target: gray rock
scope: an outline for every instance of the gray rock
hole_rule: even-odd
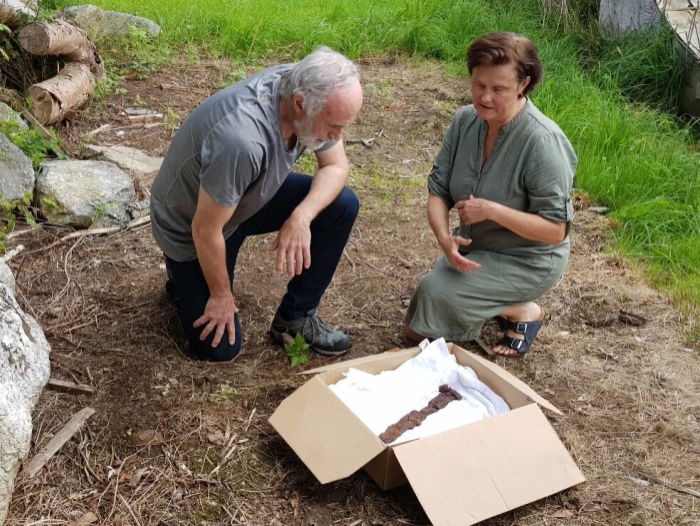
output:
[[[34,188],[35,178],[34,172],[31,161],[20,149],[7,138],[4,134],[0,133],[0,175],[0,194],[7,200],[15,200],[23,198],[26,193],[32,193]]]
[[[133,26],[144,30],[151,37],[159,36],[162,27],[150,20],[136,15],[111,11],[104,11],[93,5],[88,4],[69,7],[63,10],[62,17],[72,24],[86,31],[90,37],[119,36],[129,36],[129,26]]]
[[[16,11],[18,11],[26,14],[33,18],[36,16],[36,11],[38,7],[38,2],[34,0],[3,0],[2,4],[3,3],[7,4]]]
[[[4,103],[0,101],[0,121],[8,121],[17,123],[20,129],[24,130],[28,129],[28,126],[21,117],[19,113],[15,112],[11,107]]]
[[[113,163],[100,161],[66,160],[45,162],[41,167],[36,182],[36,195],[39,206],[47,218],[53,223],[83,228],[94,226],[104,226],[120,224],[128,220],[127,210],[129,203],[135,199],[134,183],[122,170]]]
[[[609,213],[610,209],[608,207],[600,206],[593,206],[588,208],[588,210],[594,213],[604,215],[608,213]]]
[[[31,413],[50,374],[49,354],[51,349],[35,319],[21,311],[9,287],[0,283],[0,525],[5,520],[14,485],[14,480],[22,462],[26,457],[30,448],[32,428]]]
[[[7,286],[14,295],[15,293],[15,281],[14,276],[10,268],[4,261],[0,260],[0,284],[3,284]]]
[[[152,175],[158,172],[162,163],[163,159],[150,156],[137,149],[125,146],[112,146],[86,145],[83,150],[88,156],[114,163],[127,172],[136,177],[142,177]]]
[[[143,200],[135,201],[129,205],[128,212],[131,218],[135,219],[149,215],[150,211],[150,199],[145,199]]]
[[[601,27],[608,34],[614,35],[659,24],[661,20],[660,12],[656,0],[601,0],[599,11],[599,22]]]

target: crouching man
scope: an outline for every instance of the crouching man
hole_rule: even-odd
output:
[[[358,212],[359,204],[356,195],[345,186],[349,170],[342,140],[343,128],[354,120],[363,102],[357,67],[343,55],[322,46],[298,63],[272,67],[213,95],[192,112],[175,135],[151,191],[152,234],[165,255],[168,278],[166,290],[174,302],[193,357],[201,360],[227,361],[239,354],[243,338],[232,286],[237,255],[247,236],[277,231],[271,265],[291,278],[271,326],[271,335],[281,342],[284,334],[301,334],[314,351],[328,355],[341,355],[351,348],[349,337],[325,324],[316,314],[317,307],[332,278]],[[289,171],[306,148],[314,150],[319,168],[313,177]]]

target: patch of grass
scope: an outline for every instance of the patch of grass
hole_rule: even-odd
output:
[[[193,42],[214,53],[227,55],[243,63],[265,56],[294,60],[322,43],[353,57],[401,52],[444,60],[450,73],[464,73],[464,55],[469,43],[480,34],[499,29],[527,34],[537,45],[546,69],[545,83],[534,94],[535,103],[567,133],[580,160],[576,184],[599,203],[610,207],[622,227],[614,237],[622,251],[648,264],[651,278],[692,307],[700,303],[700,289],[683,285],[697,282],[700,254],[696,249],[700,233],[696,221],[689,221],[686,216],[697,217],[700,199],[698,166],[700,162],[691,132],[655,108],[673,107],[682,81],[681,59],[669,44],[670,33],[663,30],[653,34],[640,33],[619,39],[603,39],[597,24],[598,0],[500,0],[404,0],[399,2],[299,0],[292,3],[272,0],[245,0],[232,9],[224,0],[203,0],[195,4],[178,0],[97,0],[101,8],[138,13],[163,25],[165,35],[158,45]]]
[[[53,158],[66,159],[67,157],[61,151],[59,140],[54,131],[51,131],[51,139],[47,140],[36,130],[32,128],[22,129],[16,121],[0,121],[0,133],[2,133],[13,143],[30,159],[35,170],[48,158]]]

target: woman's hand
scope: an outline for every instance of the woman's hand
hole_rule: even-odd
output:
[[[472,241],[459,236],[449,236],[440,241],[440,245],[443,250],[450,265],[454,268],[462,272],[469,272],[477,269],[481,267],[481,265],[465,257],[459,252],[459,248],[469,246]]]
[[[498,206],[498,204],[489,200],[481,198],[476,198],[471,194],[468,199],[459,201],[455,204],[455,208],[457,211],[461,221],[465,224],[469,225],[480,222],[485,220],[492,219],[491,215],[493,210]]]

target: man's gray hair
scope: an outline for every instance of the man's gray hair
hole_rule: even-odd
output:
[[[334,89],[348,86],[359,80],[359,72],[357,66],[345,56],[325,46],[321,46],[305,57],[282,76],[280,87],[280,95],[290,98],[299,93],[304,95],[304,107],[307,111],[307,115],[314,116],[324,107],[329,96]]]

